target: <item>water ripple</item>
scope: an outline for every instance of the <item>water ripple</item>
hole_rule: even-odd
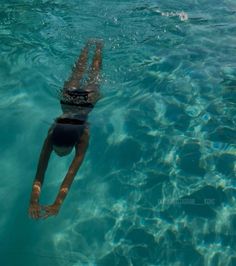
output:
[[[4,155],[1,160],[1,168],[4,175],[1,199],[8,199],[6,194],[13,189],[18,197],[10,200],[11,214],[7,208],[3,207],[6,218],[1,223],[3,230],[1,239],[5,239],[3,254],[11,254],[12,246],[17,251],[21,242],[20,256],[2,256],[6,265],[16,265],[41,264],[65,265],[68,261],[73,265],[204,265],[229,265],[234,263],[235,237],[235,169],[236,148],[235,137],[235,73],[235,5],[234,1],[196,1],[192,4],[187,1],[161,1],[157,4],[150,0],[138,3],[134,1],[84,1],[35,1],[16,1],[2,4],[0,10],[1,57],[0,64],[1,97],[0,108],[2,120],[1,138]],[[93,36],[104,39],[102,97],[89,118],[91,130],[90,146],[85,160],[73,185],[69,197],[57,218],[36,224],[25,219],[26,201],[24,195],[28,195],[35,169],[40,148],[49,125],[60,112],[57,90],[63,86],[85,41]],[[58,188],[61,174],[65,172],[70,158],[59,163],[54,156],[47,176],[59,176],[44,184],[51,197]],[[18,231],[13,228],[12,217],[13,212],[18,218]],[[22,184],[22,175],[26,181]]]

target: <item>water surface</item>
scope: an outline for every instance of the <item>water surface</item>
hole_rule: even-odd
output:
[[[110,1],[106,0],[68,1],[2,1],[0,8],[0,44],[1,54],[0,65],[1,165],[0,210],[0,248],[2,265],[54,265],[95,266],[158,265],[235,265],[236,221],[235,203],[236,113],[236,4],[234,0],[158,1],[149,0],[141,1]],[[27,212],[31,188],[42,144],[52,121],[61,113],[58,97],[58,91],[70,74],[72,67],[84,44],[90,38],[104,39],[103,73],[101,90],[103,97],[89,117],[91,132],[90,146],[83,164],[58,216],[47,220],[33,221],[28,218]],[[46,175],[41,204],[52,203],[72,157],[62,158],[53,155]]]

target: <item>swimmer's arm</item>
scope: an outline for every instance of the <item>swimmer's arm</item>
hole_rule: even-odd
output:
[[[49,135],[48,135],[44,142],[44,143],[40,156],[38,165],[35,179],[33,183],[32,191],[31,195],[30,204],[38,203],[39,201],[40,194],[41,190],[41,186],[43,185],[44,177],[45,172],[47,168],[49,159],[52,151],[52,146]]]
[[[68,192],[76,174],[80,167],[82,163],[88,147],[89,141],[89,134],[88,129],[85,129],[85,131],[81,138],[81,140],[77,147],[76,148],[76,153],[74,158],[66,175],[61,185],[56,199],[54,203],[54,205],[56,205],[60,207],[64,200]]]

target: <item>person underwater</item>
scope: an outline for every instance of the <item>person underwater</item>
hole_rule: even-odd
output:
[[[82,50],[78,60],[73,69],[72,74],[68,81],[66,81],[60,95],[60,102],[63,114],[57,118],[49,130],[41,151],[35,178],[33,183],[31,197],[30,196],[29,215],[32,219],[46,218],[55,215],[57,215],[65,198],[68,193],[75,176],[83,161],[89,142],[89,129],[87,121],[88,115],[93,108],[100,97],[99,86],[99,79],[102,62],[102,51],[103,45],[102,41],[91,40],[90,39]],[[75,155],[66,175],[60,187],[59,191],[53,204],[46,206],[41,206],[39,202],[41,190],[44,180],[44,176],[47,168],[51,153],[54,151],[59,157],[68,155],[73,149],[75,147]],[[94,44],[96,47],[91,66],[87,69],[87,65],[89,50]],[[85,75],[87,78],[83,79]]]

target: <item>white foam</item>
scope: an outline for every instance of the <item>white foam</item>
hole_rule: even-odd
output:
[[[168,12],[162,12],[161,10],[157,9],[155,11],[163,16],[168,17],[180,17],[178,18],[182,21],[187,21],[189,17],[187,13],[183,11],[178,11],[172,12],[174,11]]]

